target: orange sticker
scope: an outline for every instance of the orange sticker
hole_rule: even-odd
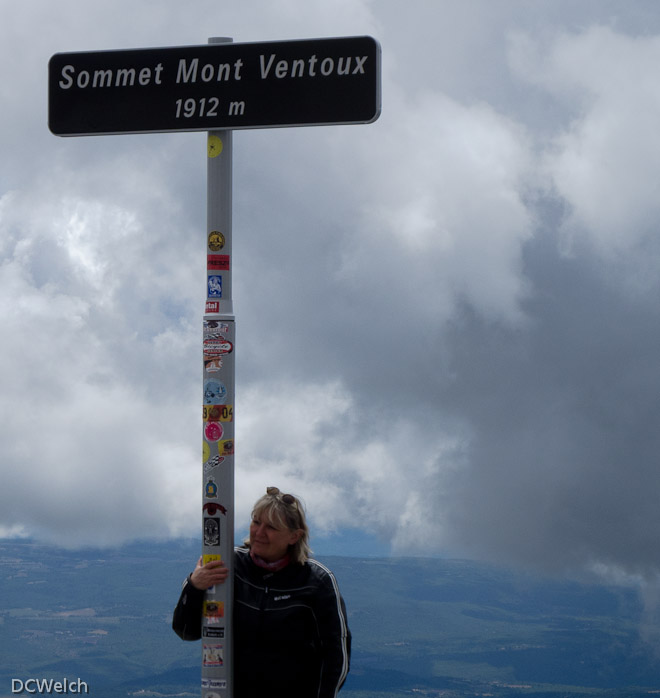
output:
[[[220,601],[215,601],[205,600],[203,603],[203,613],[204,617],[209,618],[222,618],[224,615],[224,603]]]
[[[233,405],[205,405],[203,408],[203,420],[206,422],[210,421],[213,422],[229,422],[233,421]]]

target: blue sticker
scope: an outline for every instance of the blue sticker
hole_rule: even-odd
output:
[[[218,489],[214,479],[210,476],[207,482],[206,482],[204,494],[206,498],[213,499],[217,498],[217,493]]]
[[[215,380],[207,380],[204,385],[204,400],[205,404],[223,404],[227,395],[227,390],[225,386],[221,381]]]
[[[222,298],[222,275],[208,275],[208,298]]]

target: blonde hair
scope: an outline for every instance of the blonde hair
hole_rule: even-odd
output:
[[[267,487],[267,493],[256,502],[252,511],[252,518],[257,520],[264,519],[279,530],[287,529],[291,531],[300,531],[301,534],[297,542],[289,546],[289,554],[293,563],[298,564],[304,564],[311,555],[312,551],[309,545],[309,530],[303,505],[299,499],[293,495],[281,493],[277,487]],[[249,548],[250,546],[249,538],[244,540],[244,545]]]

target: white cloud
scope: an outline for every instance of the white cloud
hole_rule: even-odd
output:
[[[355,245],[361,245],[346,262],[356,275],[366,270],[375,277],[377,265],[391,270],[397,284],[396,291],[408,306],[418,303],[434,310],[435,322],[446,320],[452,313],[457,298],[466,300],[480,311],[509,321],[519,317],[519,302],[525,291],[521,260],[523,244],[531,237],[533,220],[523,198],[529,185],[532,162],[528,137],[523,128],[483,104],[464,106],[443,95],[427,91],[413,104],[394,103],[382,126],[364,137],[370,148],[363,167],[372,169],[361,223],[367,233],[358,237]]]
[[[264,491],[266,484],[302,496],[315,529],[320,532],[336,530],[343,527],[356,527],[391,541],[399,550],[437,553],[437,539],[428,540],[436,513],[428,491],[451,463],[451,455],[457,448],[456,438],[439,430],[434,439],[396,410],[396,400],[392,404],[393,412],[379,421],[365,420],[347,389],[337,383],[296,385],[278,381],[252,387],[243,394],[239,407],[244,417],[237,425],[240,465],[237,471],[237,489],[240,508],[236,521],[248,521],[249,507]]]
[[[180,477],[198,463],[198,444],[189,438],[197,413],[196,384],[188,382],[194,362],[195,334],[190,322],[158,308],[179,291],[163,273],[159,239],[147,233],[132,211],[101,200],[57,196],[52,188],[35,190],[43,195],[44,206],[33,206],[32,198],[25,190],[5,194],[0,201],[0,234],[2,246],[0,313],[3,320],[4,339],[0,348],[3,390],[2,414],[3,467],[12,476],[5,478],[2,522],[6,530],[20,530],[65,544],[118,542],[134,535],[166,536],[186,530],[174,496],[186,491]],[[164,506],[175,513],[166,517],[158,513]],[[186,487],[191,493],[196,489],[194,479]]]
[[[660,87],[653,67],[660,57],[660,38],[656,36],[626,36],[604,26],[595,26],[580,33],[560,35],[542,52],[530,37],[520,37],[514,42],[513,63],[526,79],[549,90],[561,99],[571,99],[574,106],[573,121],[554,141],[547,154],[545,166],[557,193],[569,204],[570,214],[565,226],[569,247],[572,239],[587,238],[602,255],[614,256],[633,251],[650,235],[654,235],[659,212],[657,161],[660,155],[660,141],[657,125],[660,115]]]

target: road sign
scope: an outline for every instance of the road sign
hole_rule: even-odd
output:
[[[380,115],[380,46],[374,38],[364,36],[305,40],[252,43],[226,43],[181,47],[54,54],[49,63],[49,128],[55,135],[68,136],[280,127],[292,126],[371,123]]]

